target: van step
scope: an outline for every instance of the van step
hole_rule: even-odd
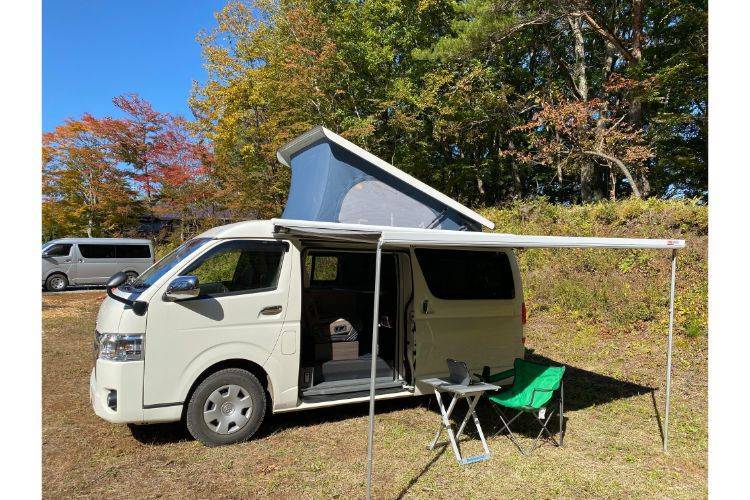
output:
[[[364,391],[369,391],[370,383],[369,379],[359,379],[353,380],[343,380],[322,382],[302,391],[303,397],[316,396],[323,396]],[[377,377],[375,386],[376,390],[396,388],[401,388],[404,382],[394,380],[390,377]]]
[[[353,400],[359,398],[369,398],[369,386],[367,390],[347,393],[316,396],[301,396],[301,403],[311,404],[347,400]],[[391,387],[393,388],[380,389],[376,390],[376,396],[399,393],[404,394],[404,389],[401,387]]]

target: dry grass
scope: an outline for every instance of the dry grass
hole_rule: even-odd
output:
[[[660,497],[693,498],[706,496],[707,440],[707,337],[677,336],[674,364],[671,454],[662,454],[654,401],[663,409],[664,339],[639,328],[627,333],[584,330],[550,312],[533,315],[527,334],[533,354],[572,366],[566,385],[568,429],[564,448],[543,447],[530,457],[522,457],[502,435],[489,440],[493,458],[488,462],[459,467],[448,450],[429,452],[425,447],[439,423],[434,401],[422,398],[377,404],[375,495],[379,497]],[[127,426],[111,425],[97,418],[88,404],[88,386],[94,318],[103,292],[43,296],[43,490],[46,497],[291,497],[357,497],[363,495],[367,420],[366,404],[270,417],[255,440],[239,445],[209,449],[188,438],[177,424],[147,427],[133,435]],[[494,427],[489,413],[481,412],[486,432]],[[463,444],[467,452],[477,451],[480,445],[474,439]]]

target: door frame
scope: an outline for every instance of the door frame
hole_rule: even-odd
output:
[[[394,380],[399,380],[408,385],[413,385],[414,375],[414,365],[408,358],[406,351],[409,340],[408,330],[412,322],[412,317],[406,309],[408,305],[404,292],[404,278],[400,267],[398,258],[394,258],[396,279],[396,312],[394,322],[397,323],[395,339],[396,344],[394,352]],[[376,250],[368,246],[324,240],[317,240],[313,241],[300,241],[300,304],[301,316],[304,317],[304,292],[309,288],[309,284],[306,280],[306,259],[309,251],[317,251],[335,253],[367,253],[375,255]],[[412,298],[411,308],[413,309],[414,283],[414,274],[411,254],[408,248],[383,249],[382,254],[391,254],[397,257],[401,255],[406,256],[407,261],[410,271]],[[405,363],[409,363],[409,375],[411,380],[406,380]],[[301,348],[303,331],[300,325],[300,350]],[[300,352],[299,366],[301,370],[303,360]],[[372,318],[362,318],[366,321],[371,321]]]

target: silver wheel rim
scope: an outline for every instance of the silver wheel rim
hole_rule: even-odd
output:
[[[131,284],[137,279],[138,275],[134,273],[128,273],[126,274],[127,278],[126,283]]]
[[[56,276],[57,277],[53,277],[50,281],[50,287],[55,290],[59,290],[63,289],[65,285],[64,281],[62,277]]]
[[[247,424],[252,413],[252,400],[248,391],[238,385],[230,384],[221,387],[213,391],[207,399],[204,405],[203,414],[204,421],[209,429],[219,434],[230,434],[239,431]]]

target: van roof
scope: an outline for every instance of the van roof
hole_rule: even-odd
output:
[[[75,244],[79,243],[90,244],[146,244],[150,245],[153,243],[147,239],[119,238],[59,238],[47,242],[44,244],[57,243],[68,243]]]

